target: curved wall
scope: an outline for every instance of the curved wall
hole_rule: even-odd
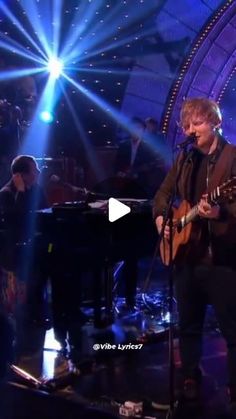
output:
[[[169,0],[164,5],[156,20],[157,32],[161,35],[165,42],[183,41],[183,48],[182,53],[158,54],[151,54],[138,58],[131,73],[122,105],[122,111],[129,116],[137,115],[143,118],[153,116],[160,121],[162,130],[166,133],[168,142],[172,144],[179,141],[182,136],[177,124],[182,101],[189,96],[205,96],[215,99],[220,103],[224,117],[223,128],[225,133],[232,141],[236,143],[236,127],[232,116],[234,104],[231,97],[230,105],[227,101],[230,94],[229,87],[232,91],[232,75],[236,66],[236,1],[204,0],[184,0],[180,2]],[[172,61],[177,63],[176,67],[170,65],[170,56]]]
[[[183,0],[179,1],[167,0],[158,14],[155,18],[157,34],[162,41],[166,43],[166,53],[154,53],[145,55],[137,58],[132,70],[123,100],[122,105],[122,110],[126,115],[131,116],[136,115],[144,118],[148,116],[152,116],[163,122],[170,92],[175,81],[178,77],[181,66],[185,61],[198,35],[222,4],[222,0]],[[168,46],[171,42],[176,43],[176,47],[168,52]]]
[[[185,62],[182,67],[178,79],[174,84],[170,93],[165,115],[163,119],[163,128],[170,142],[178,141],[181,134],[176,123],[178,120],[181,104],[186,97],[201,96],[209,97],[217,101],[222,105],[223,95],[221,93],[226,91],[226,85],[227,85],[236,65],[236,2],[228,1],[212,18],[198,37],[188,57],[186,57]],[[232,132],[229,132],[225,129],[226,136],[230,135],[232,138]],[[226,128],[227,124],[225,121],[222,128]],[[223,113],[224,115],[224,107],[222,106]]]

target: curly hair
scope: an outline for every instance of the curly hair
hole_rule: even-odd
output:
[[[194,114],[195,115],[204,117],[206,121],[208,121],[215,126],[219,125],[222,121],[222,116],[218,104],[214,101],[207,98],[197,97],[195,98],[189,98],[184,101],[181,109],[180,116],[180,121],[183,128],[187,124]]]

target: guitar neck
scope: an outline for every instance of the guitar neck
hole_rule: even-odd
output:
[[[235,194],[236,184],[236,177],[231,178],[215,188],[211,193],[205,194],[205,198],[206,198],[208,203],[212,205],[216,205],[220,203],[226,202],[230,200],[232,201],[233,198]],[[177,224],[177,228],[180,230],[186,226],[187,224],[191,222],[197,217],[198,213],[198,204],[193,207],[185,214],[179,218]]]
[[[183,228],[189,223],[193,221],[197,217],[198,213],[198,204],[196,205],[189,210],[187,214],[183,215],[179,220],[177,226],[178,224],[178,228],[182,229]]]

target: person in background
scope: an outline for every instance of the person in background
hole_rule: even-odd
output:
[[[17,124],[15,116],[17,109],[20,111],[18,107],[14,107],[5,99],[0,99],[0,139],[1,137],[0,146],[0,188],[4,186],[11,174],[10,169],[12,159],[17,155],[18,146],[17,129]]]
[[[40,321],[44,316],[43,312],[45,283],[45,275],[43,275],[44,264],[42,260],[38,258],[39,253],[35,251],[34,243],[35,221],[35,211],[47,207],[46,199],[42,190],[38,184],[39,170],[36,160],[32,156],[24,155],[20,155],[13,160],[11,166],[12,177],[0,191],[0,203],[1,221],[3,224],[2,233],[2,245],[0,251],[1,300],[7,311],[9,310],[13,316],[19,316],[20,327],[23,317],[30,321]],[[18,306],[23,307],[18,314]]]
[[[12,362],[13,358],[13,342],[14,338],[12,326],[7,318],[6,314],[0,308],[0,339],[1,343],[0,360],[0,385],[2,384],[1,383],[4,379],[7,373],[7,369],[8,365]]]
[[[145,120],[146,132],[149,136],[153,136],[153,139],[162,139],[163,142],[164,140],[164,136],[159,130],[159,126],[158,122],[155,118],[151,117],[147,117]]]
[[[157,152],[160,157],[159,165],[155,166],[158,168],[165,168],[165,174],[171,166],[172,162],[172,152],[170,146],[167,141],[165,134],[161,130],[160,132],[160,127],[158,122],[155,118],[151,117],[147,117],[145,120],[146,127],[145,134],[145,139],[149,145],[155,148]],[[158,173],[153,174],[154,178],[158,178]]]
[[[143,120],[137,117],[133,117],[131,120],[129,129],[130,135],[126,140],[121,141],[118,147],[117,155],[115,163],[115,174],[118,179],[120,179],[120,192],[119,190],[120,197],[139,198],[144,198],[149,199],[153,197],[155,190],[151,189],[149,179],[150,174],[155,167],[160,167],[160,172],[162,172],[163,166],[163,160],[152,145],[147,143],[144,139],[145,137],[145,130],[146,126]],[[160,173],[163,180],[164,174]],[[122,178],[123,180],[123,190],[122,187]]]
[[[151,199],[156,189],[164,178],[165,172],[163,160],[153,147],[144,140],[146,126],[143,120],[137,117],[133,117],[130,122],[130,135],[128,139],[120,142],[118,149],[115,166],[116,176],[120,187],[116,191],[116,197],[121,198]],[[138,274],[138,263],[137,256],[133,255],[131,247],[129,256],[124,262],[123,268],[123,272],[125,287],[125,292],[126,306],[133,311],[136,301],[136,294]],[[155,178],[154,184],[150,181],[154,172],[159,174]]]

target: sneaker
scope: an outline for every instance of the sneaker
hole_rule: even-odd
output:
[[[68,360],[60,351],[55,359],[54,368],[54,373],[55,377],[65,374],[65,373],[69,372],[69,365]]]

